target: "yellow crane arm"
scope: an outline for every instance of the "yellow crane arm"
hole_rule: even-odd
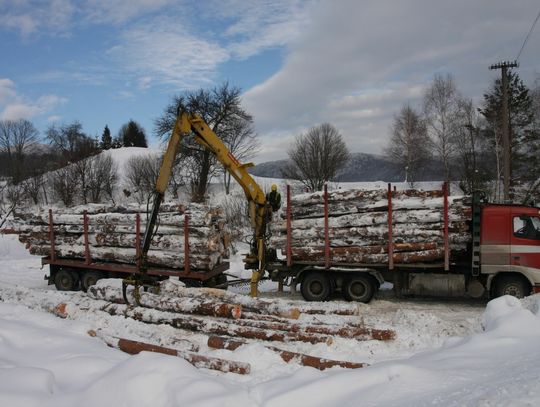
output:
[[[195,141],[213,153],[216,158],[239,184],[243,189],[249,204],[249,212],[254,235],[254,246],[250,256],[257,259],[259,269],[253,272],[251,290],[253,296],[257,296],[257,283],[264,272],[265,264],[265,241],[266,225],[269,209],[264,192],[247,170],[253,163],[241,164],[234,156],[223,142],[199,115],[180,112],[177,117],[159,172],[154,193],[154,201],[151,215],[147,225],[142,245],[141,256],[143,266],[140,272],[145,273],[146,259],[155,227],[159,209],[170,179],[175,159],[179,149],[182,138],[193,135]]]

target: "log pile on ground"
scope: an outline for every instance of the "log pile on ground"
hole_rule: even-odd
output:
[[[88,295],[101,303],[106,302],[107,306],[101,306],[100,311],[116,316],[121,316],[150,324],[168,325],[185,331],[189,331],[208,336],[208,345],[232,350],[245,344],[262,341],[266,347],[280,355],[284,361],[315,367],[322,370],[334,366],[349,368],[358,368],[365,365],[361,363],[328,360],[288,351],[272,346],[271,342],[283,343],[298,342],[331,345],[337,337],[365,341],[370,340],[387,341],[395,339],[395,332],[391,330],[372,328],[347,322],[338,325],[318,321],[311,316],[325,314],[324,310],[314,307],[306,318],[309,322],[300,320],[300,312],[297,308],[292,312],[283,312],[287,308],[291,309],[290,302],[279,300],[265,300],[255,299],[217,289],[202,289],[186,288],[172,281],[162,281],[160,294],[140,292],[140,307],[134,307],[122,304],[122,292],[115,280],[101,280],[88,290]],[[335,314],[352,315],[350,304],[339,304],[329,311]],[[226,304],[229,310],[236,310],[234,315],[229,312],[208,312],[209,309],[223,310]],[[63,307],[62,315],[69,315],[70,308]],[[133,295],[131,290],[127,295]]]
[[[85,249],[83,215],[85,210],[88,218],[88,240],[91,258],[95,261],[108,261],[134,264],[136,257],[136,216],[141,213],[141,240],[146,224],[146,206],[131,205],[126,207],[105,205],[87,205],[85,206],[53,210],[55,246],[56,255],[65,258],[84,259]],[[218,208],[194,204],[188,206],[164,204],[160,210],[157,230],[153,237],[148,259],[150,266],[184,268],[185,238],[184,220],[187,215],[189,226],[189,259],[191,267],[200,270],[210,270],[229,256],[230,238],[222,211]],[[46,256],[50,254],[49,211],[46,209],[35,212],[19,212],[14,215],[13,227],[19,235],[19,240],[25,244],[32,254]]]
[[[388,196],[385,190],[340,190],[328,193],[329,231],[330,252],[331,260],[337,263],[364,263],[371,264],[388,262]],[[444,259],[444,199],[442,191],[403,190],[392,192],[392,213],[394,252],[393,259],[395,263],[436,262]],[[291,208],[292,218],[292,259],[298,261],[325,261],[325,242],[324,193],[319,193],[303,194],[292,198]],[[467,244],[470,240],[469,223],[471,216],[471,208],[467,198],[462,196],[449,196],[448,200],[449,212],[449,245],[452,258],[457,258],[465,253]],[[282,252],[286,254],[287,236],[287,207],[283,209],[281,217],[272,223],[271,247],[281,248]]]

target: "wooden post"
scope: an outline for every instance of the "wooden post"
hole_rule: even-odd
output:
[[[443,185],[444,207],[444,270],[449,272],[449,216],[448,211],[449,213],[448,202],[448,183],[444,181]]]
[[[51,261],[56,261],[55,244],[54,227],[52,209],[49,209],[49,230],[50,250],[50,257]]]
[[[187,273],[191,272],[190,271],[189,250],[189,218],[187,214],[185,214],[184,219],[184,236],[185,240],[184,249],[184,271]]]
[[[291,186],[287,184],[287,195],[286,199],[287,205],[286,215],[287,217],[286,221],[287,233],[286,253],[287,265],[288,267],[292,266],[292,210],[291,206],[292,202],[291,193]]]
[[[328,194],[327,185],[325,182],[324,189],[324,217],[325,239],[325,266],[327,269],[330,268],[330,253],[329,230],[329,215]]]
[[[86,209],[83,213],[83,232],[84,240],[85,252],[84,250],[85,256],[85,264],[89,265],[91,262],[90,250],[89,246],[88,227],[88,217]]]

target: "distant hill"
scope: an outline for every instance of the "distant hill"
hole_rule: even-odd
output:
[[[362,153],[353,153],[344,168],[339,172],[334,181],[349,182],[370,182],[374,181],[397,182],[402,182],[405,178],[405,171],[383,157],[378,155]],[[282,178],[281,170],[289,160],[284,159],[270,162],[261,163],[250,169],[250,171],[253,175],[272,178]],[[443,179],[442,169],[437,164],[436,160],[430,160],[425,170],[419,176],[417,181],[437,181]]]

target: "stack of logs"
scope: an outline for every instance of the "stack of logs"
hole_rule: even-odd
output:
[[[146,223],[146,206],[131,205],[127,206],[93,205],[87,205],[78,207],[53,210],[53,225],[56,255],[64,258],[85,259],[84,215],[86,211],[88,222],[88,240],[92,261],[111,261],[123,263],[134,263],[136,256],[136,244],[144,232]],[[150,250],[148,254],[148,264],[152,266],[180,268],[184,267],[185,240],[185,231],[188,230],[189,248],[189,259],[191,267],[200,270],[211,270],[229,255],[230,238],[221,209],[194,204],[188,206],[163,204],[160,209],[157,232],[153,236]],[[49,210],[39,210],[35,212],[19,212],[14,215],[13,227],[19,235],[19,240],[25,244],[32,254],[48,256],[50,253]],[[140,215],[140,233],[137,237],[137,219]],[[188,216],[188,228],[186,229],[185,220]]]
[[[315,344],[332,344],[335,338],[355,339],[359,341],[373,340],[386,341],[395,339],[395,332],[391,330],[370,328],[358,323],[340,321],[339,325],[327,324],[310,317],[308,322],[301,322],[301,314],[305,312],[284,301],[277,302],[251,298],[216,289],[202,288],[186,288],[169,281],[163,282],[159,295],[141,292],[140,301],[141,307],[134,308],[123,304],[121,291],[117,286],[109,284],[110,280],[101,280],[96,285],[89,288],[88,293],[93,299],[101,300],[100,311],[113,315],[117,315],[151,324],[165,324],[180,329],[206,335],[207,347],[232,350],[255,341],[265,343],[266,348],[276,353],[286,362],[294,362],[322,370],[336,366],[347,368],[360,368],[366,364],[358,362],[331,360],[285,350],[274,344],[278,343],[301,342]],[[155,345],[119,338],[114,339],[103,335],[98,335],[110,345],[131,353],[150,351],[164,353],[182,357],[197,366],[244,374],[249,372],[249,366],[238,362],[221,360],[187,352],[181,352]],[[309,315],[319,314],[356,315],[357,308],[344,303],[339,309],[310,307]],[[73,305],[60,304],[55,310],[56,314],[65,318],[77,312]],[[199,349],[197,345],[193,344],[192,349]]]
[[[388,192],[384,190],[340,190],[328,193],[328,229],[331,261],[342,263],[388,263],[389,215]],[[444,260],[444,190],[425,191],[417,190],[392,191],[392,215],[393,261],[399,263],[433,262]],[[292,198],[291,249],[293,261],[325,261],[325,203],[324,192],[309,194],[303,194]],[[470,240],[469,223],[471,216],[471,208],[466,197],[451,195],[448,199],[449,237],[450,259],[456,259],[465,253],[467,244]],[[281,212],[281,218],[273,223],[271,245],[286,253],[287,241],[287,207]]]

